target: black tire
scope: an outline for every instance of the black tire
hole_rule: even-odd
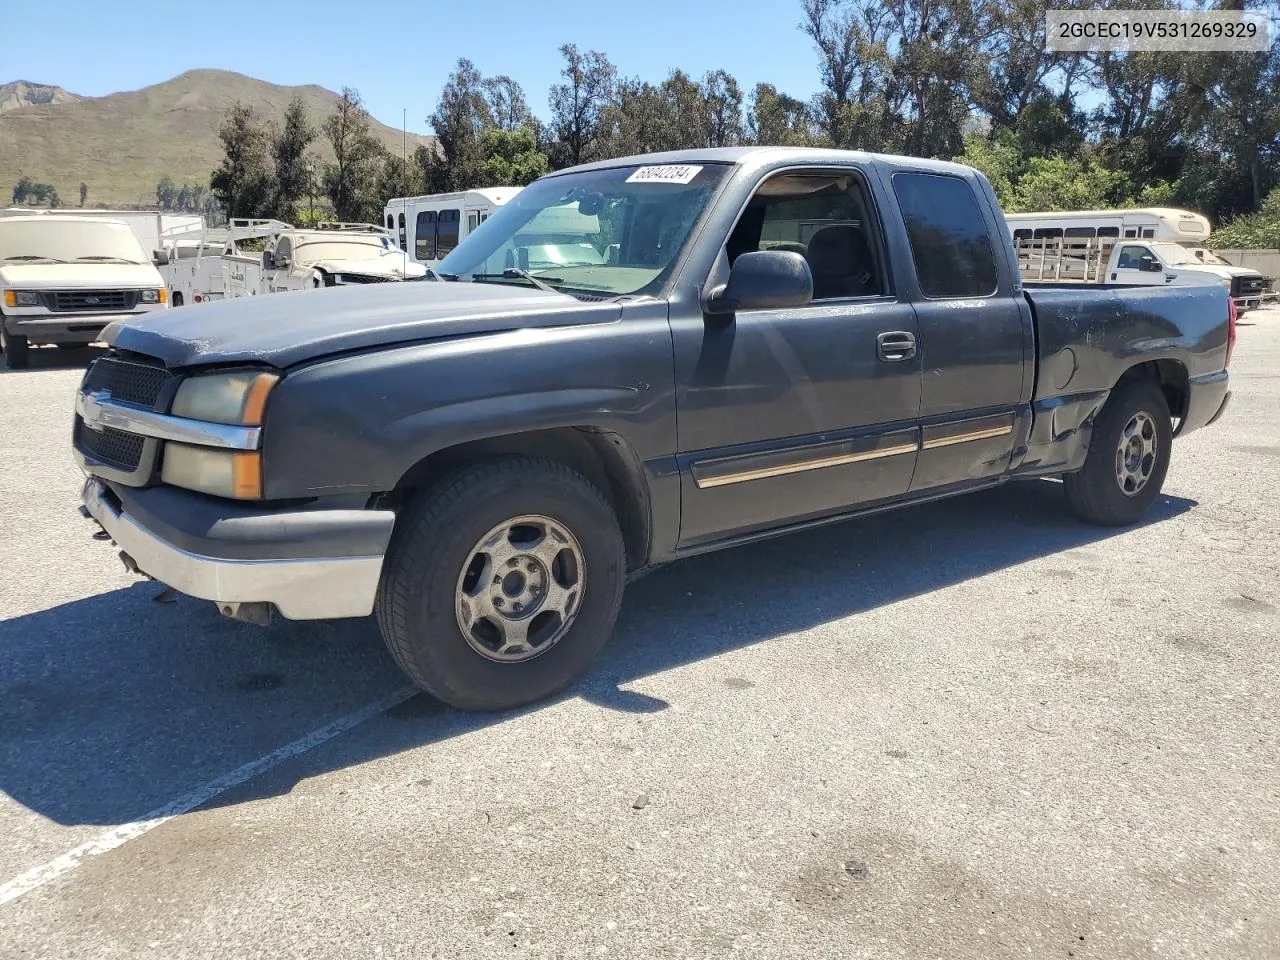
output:
[[[618,522],[606,498],[582,476],[559,463],[524,457],[503,457],[464,468],[416,495],[400,514],[384,566],[376,610],[381,633],[395,661],[419,688],[459,709],[487,711],[508,709],[549,697],[582,675],[611,633],[622,598],[626,568],[624,545]],[[504,522],[528,515],[539,515],[555,521],[574,537],[583,555],[582,589],[567,631],[545,651],[519,662],[498,662],[478,653],[463,633],[454,609],[460,577],[481,537]]]
[[[0,349],[4,354],[7,367],[14,370],[25,369],[29,368],[29,344],[27,336],[12,335],[0,330]]]
[[[180,292],[176,292],[172,295],[171,302],[171,306],[174,308],[180,307],[184,305],[184,295]]]
[[[1118,388],[1095,421],[1084,466],[1079,472],[1064,475],[1063,482],[1070,503],[1079,518],[1098,525],[1121,526],[1133,523],[1140,519],[1159,496],[1170,464],[1172,447],[1172,423],[1167,401],[1159,385],[1150,381],[1135,381]],[[1134,492],[1126,492],[1118,474],[1117,457],[1123,433],[1131,422],[1144,415],[1152,422],[1155,446],[1148,476],[1144,484]]]

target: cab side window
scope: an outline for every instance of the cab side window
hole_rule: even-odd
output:
[[[997,274],[995,255],[984,217],[969,182],[956,176],[922,173],[899,173],[893,175],[892,182],[905,222],[921,292],[930,299],[972,298],[990,296],[996,292]]]
[[[274,255],[278,265],[283,261],[292,259],[292,248],[291,241],[287,238],[281,238],[277,244]]]
[[[813,278],[814,301],[876,296],[887,292],[873,222],[860,178],[849,172],[817,172],[789,173],[768,178],[754,193],[725,247],[731,265],[744,252],[776,250],[794,252],[805,258]]]
[[[1124,246],[1121,249],[1116,265],[1117,269],[1140,269],[1142,257],[1150,254],[1146,248],[1138,246]]]

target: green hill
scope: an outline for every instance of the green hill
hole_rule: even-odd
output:
[[[293,87],[275,85],[232,72],[195,69],[166,82],[135,91],[50,103],[26,104],[0,113],[0,207],[8,204],[11,187],[23,176],[54,185],[64,204],[75,205],[80,182],[87,184],[89,206],[154,206],[156,185],[166,173],[178,184],[207,185],[209,175],[222,158],[217,132],[226,111],[238,100],[252,105],[261,115],[279,124],[290,98],[300,95],[317,124],[332,111],[340,95],[316,85]],[[402,132],[374,121],[374,134],[396,153],[401,150]],[[313,146],[323,159],[332,158],[327,142],[320,137]],[[430,138],[410,133],[409,151]]]

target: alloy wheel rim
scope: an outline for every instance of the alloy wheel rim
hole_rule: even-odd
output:
[[[1154,416],[1144,411],[1139,411],[1132,416],[1121,433],[1115,455],[1117,484],[1126,496],[1136,496],[1145,488],[1155,469],[1158,450],[1158,437]]]
[[[474,651],[490,660],[505,663],[520,663],[544,654],[566,635],[581,607],[585,578],[585,563],[582,548],[567,526],[543,515],[525,515],[507,520],[491,529],[468,551],[455,590],[455,612],[459,630]]]

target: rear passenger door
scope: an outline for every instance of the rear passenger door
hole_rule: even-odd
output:
[[[1013,277],[1003,243],[994,242],[1004,228],[971,181],[960,176],[924,171],[901,171],[891,175],[892,190],[901,211],[912,256],[917,289],[914,301],[922,365],[920,405],[921,447],[911,485],[911,492],[994,478],[1008,470],[1015,449],[1023,444],[1029,427],[1030,360],[1033,343],[1029,310]]]

